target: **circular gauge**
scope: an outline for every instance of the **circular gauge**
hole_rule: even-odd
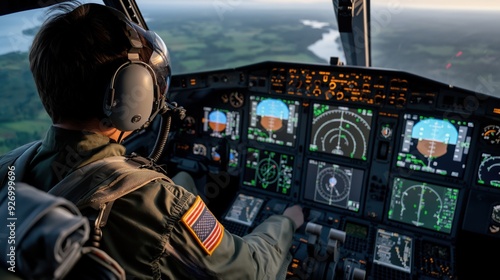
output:
[[[233,108],[238,108],[244,105],[244,95],[241,93],[237,91],[233,91],[235,92],[231,92],[229,98],[229,102]]]
[[[331,107],[327,105],[320,105],[314,104],[315,116],[312,123],[312,131],[310,149],[312,151],[318,151],[351,158],[366,160],[370,130],[370,122],[372,117],[371,112],[358,112],[358,110]]]
[[[439,219],[442,215],[443,202],[440,195],[432,188],[425,185],[413,185],[404,191],[401,196],[401,210],[400,214],[403,221],[411,221],[411,223],[418,227],[422,226],[426,227],[430,226],[425,224],[426,219],[428,223],[432,219],[436,220],[431,223],[439,223]]]
[[[258,173],[257,175],[263,187],[265,187],[270,184],[272,184],[276,182],[279,176],[278,164],[274,160],[270,158],[267,158],[259,162],[258,167]]]
[[[479,183],[484,184],[489,186],[500,187],[500,156],[494,156],[484,155],[480,165],[478,169],[478,177]]]
[[[316,186],[318,192],[321,196],[329,205],[334,204],[337,202],[345,200],[348,196],[350,191],[350,176],[343,170],[339,168],[330,167],[324,169],[318,174]]]
[[[388,125],[384,125],[381,130],[380,133],[381,136],[386,139],[390,139],[390,138],[392,135],[392,128],[391,126],[387,124]]]
[[[483,131],[481,135],[482,137],[487,143],[492,144],[500,144],[500,126],[496,125],[488,125],[483,128]]]

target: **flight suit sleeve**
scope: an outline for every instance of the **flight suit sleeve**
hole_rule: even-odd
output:
[[[291,258],[289,251],[292,241],[294,230],[294,223],[290,218],[280,215],[271,216],[261,224],[251,233],[242,237],[237,236],[224,229],[221,223],[213,216],[200,198],[193,195],[183,204],[178,223],[174,223],[165,246],[165,256],[161,269],[165,268],[162,274],[174,278],[181,276],[191,279],[273,279],[284,278],[287,266]],[[283,273],[279,277],[278,273]]]

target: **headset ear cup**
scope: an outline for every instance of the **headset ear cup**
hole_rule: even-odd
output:
[[[148,121],[151,114],[155,96],[155,91],[154,87],[155,83],[147,64],[142,63],[135,63],[131,62],[119,68],[115,74],[110,86],[110,89],[104,99],[104,111],[110,121],[115,128],[124,131],[132,131],[140,128]]]

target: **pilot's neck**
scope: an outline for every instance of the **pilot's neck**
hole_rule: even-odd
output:
[[[65,129],[71,130],[88,131],[100,134],[105,136],[116,142],[121,142],[124,138],[132,133],[132,131],[122,131],[114,127],[110,127],[105,125],[98,120],[90,120],[92,121],[78,122],[70,121],[66,121],[61,123],[53,124],[53,126]]]

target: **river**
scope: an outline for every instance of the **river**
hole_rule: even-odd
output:
[[[333,29],[330,24],[326,22],[322,22],[311,20],[300,20],[305,25],[317,29],[321,29],[325,31],[321,39],[315,42],[307,48],[312,52],[318,57],[325,60],[329,64],[331,57],[338,57],[342,62],[346,62],[345,58],[340,41],[340,35],[337,29]]]

